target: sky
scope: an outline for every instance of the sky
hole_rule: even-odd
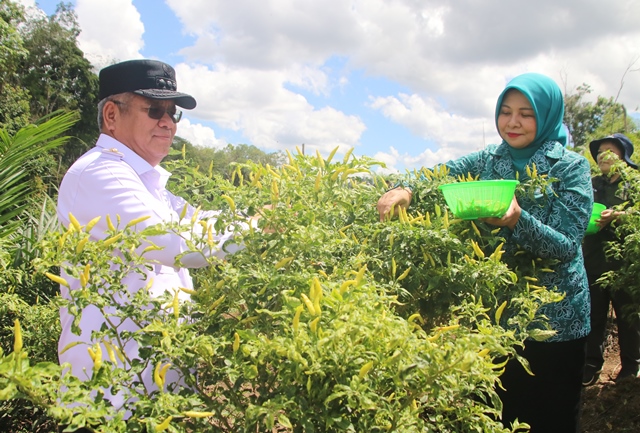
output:
[[[371,157],[386,164],[386,171],[405,171],[437,164],[499,142],[494,120],[496,99],[510,78],[525,72],[543,73],[554,79],[565,93],[575,93],[576,86],[586,83],[592,88],[591,99],[601,96],[617,98],[635,118],[640,117],[640,2],[636,0],[540,0],[532,1],[470,0],[71,0],[80,25],[79,46],[96,70],[119,61],[140,58],[159,59],[176,67],[178,90],[195,96],[198,106],[184,113],[176,134],[196,145],[219,148],[229,144],[252,144],[266,152],[298,149],[327,156],[337,146],[341,155],[353,147],[355,155]],[[40,8],[47,15],[54,14],[58,0],[19,0],[23,4]]]

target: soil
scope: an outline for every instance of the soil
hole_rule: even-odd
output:
[[[620,368],[619,348],[617,342],[617,332],[615,325],[611,324],[605,352],[605,363],[601,374],[597,383],[583,389],[582,419],[581,419],[582,433],[640,433],[640,378],[631,378],[623,380],[616,384],[614,380]]]

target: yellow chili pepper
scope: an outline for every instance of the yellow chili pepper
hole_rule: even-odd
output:
[[[330,177],[331,181],[335,181],[343,170],[345,170],[345,167],[338,167]]]
[[[94,351],[91,347],[88,347],[87,350],[89,355],[91,359],[91,360],[95,362],[96,356],[95,352]]]
[[[313,304],[306,294],[302,293],[304,294],[301,294],[301,297],[307,309],[312,316],[316,316],[317,315]]]
[[[183,288],[185,287],[180,287],[180,290],[190,295],[196,295],[197,293],[197,291],[191,289]]]
[[[98,223],[101,218],[102,217],[98,216],[89,221],[85,228],[85,232],[90,232],[93,227]]]
[[[186,215],[188,208],[188,204],[185,204],[180,214],[179,219],[180,221],[184,219]]]
[[[155,430],[156,432],[160,432],[166,430],[171,422],[173,417],[172,416],[168,416],[166,419],[159,424],[155,426]]]
[[[282,177],[275,171],[274,171],[272,167],[268,164],[266,166],[267,172],[277,179],[279,180]]]
[[[320,190],[321,183],[322,177],[322,172],[318,170],[318,174],[317,174],[314,186],[314,191],[317,192]]]
[[[460,327],[460,325],[458,324],[453,324],[455,325],[450,325],[437,328],[436,330],[440,332],[443,331],[454,330]]]
[[[70,211],[68,215],[71,224],[77,231],[81,231],[81,226],[79,222],[71,212]]]
[[[406,278],[411,270],[411,267],[408,267],[397,279],[396,281],[400,281]]]
[[[310,322],[310,327],[311,331],[315,334],[317,334],[318,330],[318,325],[320,318],[320,316],[317,317],[317,318]]]
[[[118,346],[116,345],[117,346],[113,346],[114,352],[115,350],[116,355],[121,362],[124,363],[126,359],[124,356],[124,355]]]
[[[174,296],[172,304],[173,313],[175,320],[179,319],[180,311],[179,298],[178,293],[180,292],[176,290],[174,294]]]
[[[210,412],[190,411],[186,411],[182,413],[185,416],[193,418],[206,418],[215,415],[215,413],[214,412]]]
[[[326,161],[326,164],[329,164],[339,148],[339,146],[336,146],[331,152],[328,157]]]
[[[419,313],[415,313],[410,316],[409,317],[407,320],[409,323],[414,323],[416,320],[420,322],[423,322],[423,320],[420,314]]]
[[[128,228],[137,225],[137,224],[146,220],[150,218],[150,215],[146,215],[148,216],[144,216],[136,218],[132,220],[127,224],[125,228]]]
[[[162,381],[165,382],[166,374],[168,370],[171,365],[170,363],[166,363],[161,369],[159,373],[159,375]]]
[[[94,362],[93,368],[94,370],[95,371],[99,370],[102,365],[103,361],[102,356],[102,352],[101,345],[99,343],[96,345],[95,356],[93,360]]]
[[[507,303],[506,299],[496,310],[495,317],[496,323],[499,323],[504,310],[507,304]]]
[[[154,382],[158,388],[162,390],[164,387],[164,382],[160,376],[161,363],[160,362],[155,365],[153,376]]]
[[[362,380],[368,373],[372,368],[374,364],[373,361],[369,361],[366,363],[360,368],[359,373],[359,378]]]
[[[112,221],[109,215],[107,214],[106,218],[108,229],[111,231],[115,231],[116,229],[112,222]]]
[[[478,258],[483,259],[485,256],[484,252],[481,249],[475,241],[471,240],[471,244],[474,251]]]
[[[502,255],[504,251],[502,249],[504,242],[503,242],[499,244],[491,255],[490,258],[495,261],[497,262],[501,260]]]
[[[227,195],[221,195],[221,198],[225,200],[228,204],[231,210],[231,212],[235,212],[236,208],[236,207],[235,203],[233,199]]]
[[[64,353],[71,348],[83,343],[79,341],[75,341],[68,344],[60,351],[60,355]]]
[[[76,251],[76,254],[80,254],[83,250],[85,246],[89,239],[89,236],[86,236],[77,243],[75,251]]]
[[[57,275],[47,272],[45,272],[45,275],[50,279],[55,282],[68,288],[70,287],[68,282],[63,278]]]
[[[293,260],[295,258],[292,256],[290,257],[286,257],[282,259],[275,264],[275,269],[279,269],[285,266]]]
[[[356,280],[346,280],[348,281],[344,281],[341,285],[339,291],[341,295],[344,294],[348,287],[352,285],[356,285]]]
[[[14,353],[20,353],[23,347],[23,341],[21,328],[20,323],[18,319],[14,319]]]
[[[343,159],[343,163],[347,163],[354,149],[354,147],[351,147],[346,153]]]
[[[238,333],[236,331],[234,334],[234,341],[232,346],[233,350],[233,353],[235,353],[238,351],[240,344],[240,337]]]
[[[311,300],[315,302],[321,299],[323,294],[322,288],[321,284],[319,280],[315,275],[312,279],[310,290]]]
[[[84,268],[83,273],[84,276],[87,282],[89,281],[90,275],[90,263],[87,263]]]
[[[104,246],[108,246],[112,244],[118,240],[122,237],[122,233],[117,233],[117,234],[105,240],[103,244]]]
[[[325,168],[325,163],[323,158],[322,158],[318,149],[316,149],[316,157],[318,161],[320,167],[323,169]]]
[[[472,228],[474,232],[477,236],[481,236],[481,233],[478,228],[473,221],[470,221]]]
[[[296,308],[293,320],[292,328],[293,326],[294,335],[297,334],[299,326],[300,316],[303,309],[301,305]]]
[[[113,348],[113,347],[110,342],[105,339],[104,341],[103,339],[103,343],[107,351],[109,358],[112,363],[112,364],[117,365],[117,362]]]
[[[218,307],[224,300],[226,296],[227,295],[223,295],[215,301],[213,303],[211,306],[210,310],[212,311]]]
[[[159,246],[155,245],[151,245],[144,248],[141,254],[144,254],[148,252],[153,251],[162,250],[164,247]]]

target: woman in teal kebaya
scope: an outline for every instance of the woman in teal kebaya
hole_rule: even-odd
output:
[[[579,415],[582,373],[584,365],[586,337],[590,331],[589,316],[590,311],[588,286],[581,249],[581,244],[589,219],[593,203],[589,163],[585,158],[565,148],[567,137],[562,124],[564,110],[563,97],[558,85],[550,78],[540,74],[528,73],[512,78],[498,98],[495,115],[497,129],[503,141],[498,145],[489,145],[483,150],[446,163],[453,176],[465,176],[469,173],[482,179],[514,179],[527,180],[526,167],[535,165],[538,173],[555,179],[547,193],[514,199],[504,217],[483,219],[488,224],[502,227],[498,236],[505,237],[505,258],[520,249],[533,259],[538,257],[556,259],[554,272],[545,274],[540,284],[565,294],[563,301],[544,306],[541,312],[547,316],[556,334],[545,342],[527,341],[523,353],[535,375],[530,377],[516,361],[510,362],[500,380],[506,391],[498,390],[504,404],[503,421],[507,426],[516,419],[530,424],[534,433],[571,433],[579,431]],[[405,188],[396,188],[383,195],[377,204],[382,217],[389,212],[392,204],[409,206],[412,192]]]

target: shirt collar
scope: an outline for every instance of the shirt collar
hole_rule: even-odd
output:
[[[123,155],[123,159],[127,164],[133,168],[140,177],[146,173],[155,172],[155,176],[159,178],[163,185],[166,183],[171,175],[172,174],[159,165],[154,167],[128,147],[111,136],[105,134],[101,134],[95,146],[104,149],[115,149]]]

